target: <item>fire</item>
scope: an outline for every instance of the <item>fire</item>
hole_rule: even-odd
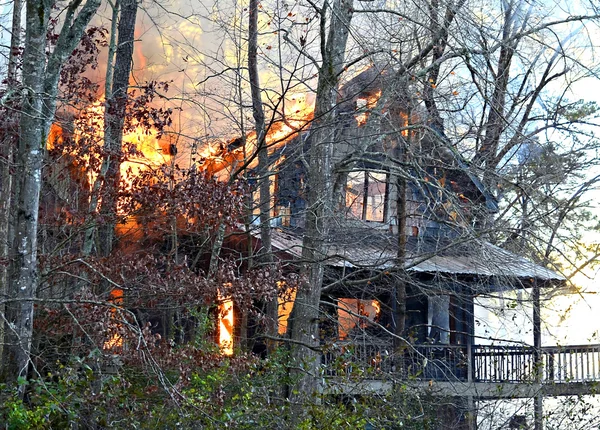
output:
[[[227,297],[222,297],[219,292],[218,320],[219,332],[219,346],[222,354],[227,355],[233,355],[234,347],[234,321],[233,302],[231,298]]]
[[[51,126],[48,137],[46,146],[48,150],[54,149],[55,145],[62,143],[63,139],[63,130],[61,126],[57,123],[53,123]]]
[[[381,96],[382,92],[383,91],[379,90],[378,91],[368,96],[363,98],[359,98],[356,102],[356,108],[357,114],[355,118],[357,122],[358,126],[362,126],[366,124],[371,111],[376,105]]]
[[[139,156],[129,156],[125,161],[121,163],[120,170],[121,176],[127,183],[131,183],[131,180],[146,168],[157,167],[164,164],[170,160],[171,156],[167,148],[158,139],[155,131],[148,131],[139,126],[132,131],[124,135],[123,142],[135,145],[136,149],[140,154]]]
[[[407,137],[409,136],[409,129],[407,128],[409,124],[409,119],[407,113],[403,112],[400,113],[401,121],[401,127],[402,125],[403,129],[401,132],[402,136]]]
[[[133,178],[145,169],[159,166],[171,160],[168,143],[159,140],[155,131],[144,129],[141,125],[123,134],[123,145],[132,144],[139,155],[131,155],[121,163],[120,170],[121,178],[129,185]],[[102,101],[96,101],[86,109],[84,113],[76,122],[74,137],[76,140],[102,142],[104,129],[104,112],[105,106]],[[96,180],[97,172],[88,171],[88,183],[93,185]],[[52,132],[50,137],[56,140],[56,131]],[[53,145],[49,140],[48,145]]]
[[[123,345],[123,339],[121,335],[117,330],[104,342],[103,349],[105,350],[109,350],[122,347]],[[114,304],[120,306],[123,304],[123,289],[116,288],[111,291],[109,301]],[[112,320],[116,320],[116,309],[112,308],[110,311]],[[121,324],[116,321],[114,325],[117,329],[121,327]]]
[[[287,330],[288,322],[289,317],[292,310],[294,301],[296,296],[296,289],[292,288],[286,288],[286,284],[282,281],[278,281],[277,284],[279,290],[285,290],[286,294],[278,296],[278,333],[281,335],[285,334]]]
[[[235,170],[236,167],[242,164],[246,157],[256,155],[257,147],[256,131],[252,131],[242,139],[235,139],[231,141],[207,145],[199,154],[200,168],[210,175],[225,176]],[[295,137],[310,124],[313,118],[313,108],[306,95],[296,95],[290,100],[286,102],[284,112],[281,119],[273,121],[268,125],[267,134],[265,139],[268,150],[272,152],[280,148]],[[246,166],[251,169],[257,166],[257,160],[256,157]]]
[[[342,341],[355,333],[360,333],[373,322],[377,322],[381,311],[381,304],[376,300],[371,301],[367,300],[350,298],[341,298],[338,302],[339,307],[338,312],[338,323],[339,337]]]
[[[381,307],[380,303],[376,300],[371,301],[371,305],[374,309],[375,311],[374,320],[377,321],[381,313]]]

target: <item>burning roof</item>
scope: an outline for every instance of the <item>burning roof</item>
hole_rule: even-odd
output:
[[[366,138],[367,160],[357,165],[379,164],[383,158],[393,156],[398,141],[408,137],[408,125],[421,124],[425,125],[413,139],[414,143],[406,150],[411,151],[411,158],[420,164],[422,168],[435,167],[446,169],[456,183],[462,182],[463,193],[470,189],[479,196],[474,199],[484,203],[490,212],[498,211],[498,201],[482,182],[456,149],[443,134],[428,129],[426,111],[410,94],[410,88],[406,81],[395,79],[396,74],[390,69],[379,69],[374,66],[363,71],[344,84],[339,91],[337,108],[340,119],[338,125],[342,130],[338,137],[340,141],[336,147],[336,159],[354,159],[354,145],[365,147],[363,142]],[[199,154],[199,167],[210,175],[227,176],[241,167],[253,169],[257,162],[251,158],[256,154],[256,132],[251,132],[247,135],[208,147]],[[274,160],[288,145],[301,146],[304,141],[298,138],[303,131],[309,131],[313,116],[312,106],[306,101],[303,105],[297,104],[281,119],[273,122],[267,129],[266,143]],[[386,99],[381,112],[386,115],[386,124],[380,123],[377,127],[391,127],[401,134],[380,130],[361,133],[373,111],[379,109],[380,99],[385,90]],[[373,138],[372,132],[378,132],[384,139]],[[363,147],[357,156],[362,156],[365,151]]]

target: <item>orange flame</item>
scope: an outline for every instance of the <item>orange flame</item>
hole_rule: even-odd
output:
[[[376,322],[381,312],[381,304],[376,300],[368,301],[368,300],[349,298],[340,298],[338,301],[338,324],[339,338],[343,340],[349,337],[351,333],[358,329],[364,329],[372,322]]]
[[[378,91],[364,98],[359,98],[356,103],[357,114],[355,118],[357,122],[358,126],[363,126],[367,121],[371,111],[376,105],[383,91],[379,90]]]
[[[219,292],[218,300],[219,300],[218,312],[219,311],[218,317],[219,335],[219,346],[222,354],[230,356],[233,355],[234,349],[234,321],[233,302],[231,298],[227,297],[223,298]]]
[[[126,183],[130,184],[133,178],[145,169],[152,167],[157,167],[169,161],[171,157],[167,148],[168,144],[160,141],[157,137],[156,132],[152,130],[145,130],[142,126],[138,126],[133,130],[126,132],[123,137],[123,142],[133,144],[141,155],[137,156],[129,156],[128,159],[122,162],[120,168],[120,173],[122,178]],[[75,132],[74,137],[78,140],[84,137],[102,142],[104,129],[104,112],[105,106],[102,101],[97,101],[88,107],[84,115],[79,119],[80,125],[75,127]],[[96,172],[88,172],[88,183],[93,185],[97,176]],[[81,130],[92,129],[96,130],[95,135],[91,136],[87,135],[83,136]]]
[[[104,342],[103,347],[104,350],[109,350],[122,347],[123,345],[123,338],[120,333],[116,331]],[[109,298],[109,301],[116,305],[123,305],[123,290],[119,288],[116,288],[111,291]],[[111,319],[116,320],[116,310],[117,309],[113,308],[110,310],[111,314]],[[121,324],[117,323],[114,325],[117,329],[121,327]]]
[[[226,176],[243,163],[245,157],[255,155],[257,150],[256,131],[249,133],[242,139],[208,145],[198,154],[200,159],[200,168],[210,175]],[[280,148],[297,136],[299,132],[307,127],[314,115],[312,105],[308,103],[305,95],[298,95],[286,104],[283,119],[274,121],[269,125],[265,139],[266,144],[270,152]],[[256,167],[257,161],[255,158],[247,167],[252,168]]]
[[[381,313],[381,307],[380,303],[376,300],[374,300],[371,302],[371,306],[373,307],[375,311],[374,320],[377,320],[379,317]]]
[[[278,332],[281,336],[286,333],[288,325],[288,320],[291,313],[296,295],[296,289],[287,287],[284,281],[278,281],[277,284],[279,290],[286,290],[286,294],[278,297]]]

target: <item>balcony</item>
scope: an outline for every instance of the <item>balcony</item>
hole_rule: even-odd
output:
[[[368,381],[365,386],[379,387],[384,390],[399,382],[420,385],[433,389],[438,389],[448,395],[465,395],[486,398],[529,397],[541,393],[545,395],[575,395],[595,392],[596,382],[600,380],[600,345],[559,346],[542,347],[538,354],[531,346],[453,345],[429,345],[407,346],[395,354],[390,343],[384,340],[364,338],[348,342],[338,342],[327,348],[322,360],[325,375],[333,382],[347,382]]]

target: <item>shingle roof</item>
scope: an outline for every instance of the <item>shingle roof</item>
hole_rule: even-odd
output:
[[[489,277],[503,277],[549,281],[565,281],[564,277],[551,270],[536,264],[524,258],[485,241],[472,238],[442,238],[421,236],[417,237],[411,236],[407,239],[405,268],[410,272],[439,273],[457,275],[477,275]],[[397,263],[397,237],[381,229],[345,228],[344,230],[334,231],[329,235],[327,255],[323,256],[326,265],[336,267],[384,269],[395,267]],[[295,258],[300,258],[302,251],[302,233],[288,230],[275,229],[272,233],[272,246],[279,251],[283,251]]]

